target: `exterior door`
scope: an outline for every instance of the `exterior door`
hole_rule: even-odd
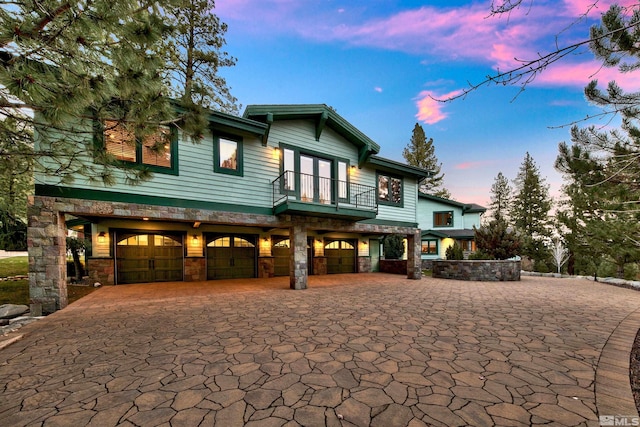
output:
[[[158,282],[165,281],[183,281],[183,250],[182,237],[174,235],[148,234],[141,234],[128,233],[117,236],[116,250],[117,270],[117,284]]]
[[[326,204],[332,204],[332,161],[306,155],[300,155],[300,197],[302,201],[312,202]]]
[[[327,274],[351,273],[355,273],[356,269],[356,247],[354,241],[350,240],[334,240],[326,244],[324,252],[327,259]]]
[[[211,280],[245,278],[254,278],[256,275],[256,240],[255,236],[228,235],[222,236],[212,236],[207,239],[207,279]]]

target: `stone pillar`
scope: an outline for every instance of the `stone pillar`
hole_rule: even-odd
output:
[[[410,279],[421,279],[421,234],[419,229],[416,229],[413,234],[407,235],[407,277]]]
[[[28,221],[27,238],[29,261],[29,289],[32,311],[49,314],[66,307],[68,303],[66,275],[66,227],[64,214],[55,209],[53,198],[37,196],[30,196],[28,202]]]
[[[303,224],[295,224],[290,229],[290,288],[298,290],[307,288],[308,273],[307,258],[307,227]]]
[[[313,258],[313,271],[314,275],[326,275],[327,273],[327,258],[323,256],[317,256]]]

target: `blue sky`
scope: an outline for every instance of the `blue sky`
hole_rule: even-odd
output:
[[[488,205],[491,186],[498,171],[513,180],[527,151],[534,157],[555,198],[563,181],[553,168],[559,141],[569,141],[569,126],[563,126],[599,111],[584,101],[583,88],[594,77],[603,84],[614,79],[625,89],[636,90],[640,84],[639,75],[619,75],[616,70],[602,69],[586,48],[547,69],[519,94],[519,86],[485,86],[463,98],[446,103],[433,102],[431,97],[444,98],[482,80],[497,69],[506,70],[517,64],[514,59],[533,59],[554,49],[555,45],[566,46],[588,37],[588,30],[608,8],[611,0],[524,0],[523,6],[507,16],[489,17],[490,1],[310,0],[217,0],[215,13],[228,25],[226,50],[238,60],[237,65],[221,71],[241,105],[267,104],[323,103],[334,107],[343,117],[382,146],[380,155],[403,163],[402,150],[409,142],[414,124],[421,123],[427,136],[433,138],[438,159],[443,165],[444,185],[458,201]],[[630,0],[620,0],[618,4],[637,4]],[[609,122],[586,122],[606,126]]]

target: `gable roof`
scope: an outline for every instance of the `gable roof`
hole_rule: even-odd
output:
[[[431,195],[425,193],[419,192],[419,198],[421,198],[445,204],[452,206],[461,208],[463,214],[468,213],[482,213],[486,212],[486,208],[480,205],[474,203],[468,204],[463,203],[448,199],[442,198],[437,196]]]
[[[399,173],[405,176],[410,176],[419,179],[426,178],[432,175],[430,171],[391,160],[377,156],[372,155],[367,162],[368,164],[375,165],[378,169],[383,171]]]
[[[358,162],[360,166],[373,154],[377,154],[380,150],[380,146],[351,124],[336,112],[336,111],[325,104],[303,104],[297,105],[293,104],[271,105],[248,105],[242,117],[265,123],[268,127],[266,133],[263,137],[263,144],[266,145],[270,127],[273,122],[277,120],[283,120],[308,119],[315,121],[315,137],[318,141],[326,125],[328,126],[359,149],[359,156]]]

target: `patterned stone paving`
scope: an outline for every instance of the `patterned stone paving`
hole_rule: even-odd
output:
[[[56,313],[21,329],[22,339],[0,350],[0,426],[329,426],[530,426],[599,426],[597,401],[627,402],[631,398],[628,378],[602,370],[596,379],[599,364],[624,369],[625,347],[632,342],[640,322],[640,292],[574,279],[523,278],[519,283],[473,283],[426,278],[418,281],[382,274],[311,276],[308,291],[289,291],[288,279],[108,286]],[[612,348],[606,360],[600,360],[605,348]],[[607,342],[616,330],[615,344]],[[623,345],[622,352],[609,346]]]

